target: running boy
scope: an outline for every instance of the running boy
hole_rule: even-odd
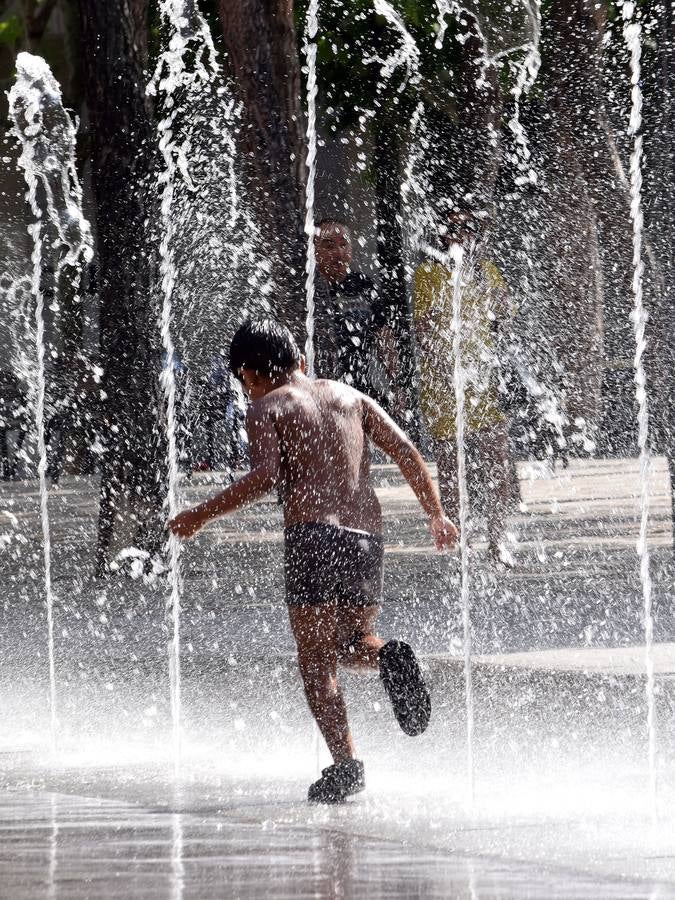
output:
[[[381,640],[374,632],[382,590],[383,552],[381,509],[370,479],[368,439],[395,460],[428,516],[438,550],[455,544],[459,532],[444,514],[436,488],[421,456],[405,435],[373,400],[344,384],[328,380],[310,380],[304,373],[305,362],[289,330],[271,319],[246,322],[233,337],[229,365],[252,401],[247,417],[252,470],[214,498],[175,517],[168,525],[175,535],[188,539],[213,518],[233,511],[278,488],[282,499],[284,514],[286,600],[307,700],[335,763],[308,789],[310,802],[338,803],[365,788],[363,763],[357,759],[337,674],[338,665],[355,670],[378,670],[400,726],[409,735],[421,734],[428,725],[431,709],[430,698],[412,649],[405,642]]]

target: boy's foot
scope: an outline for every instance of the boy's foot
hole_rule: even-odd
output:
[[[392,703],[394,714],[402,730],[410,736],[416,736],[424,732],[428,726],[431,713],[431,700],[418,663],[412,648],[404,642],[393,640],[385,644],[379,651],[380,667],[380,676],[386,691]]]
[[[308,793],[308,801],[312,803],[322,803],[331,804],[344,802],[350,796],[364,790],[365,786],[364,767],[361,761],[354,759],[350,759],[330,766],[322,770],[322,776],[310,786]]]

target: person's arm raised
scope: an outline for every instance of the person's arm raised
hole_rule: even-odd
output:
[[[280,468],[280,452],[276,430],[268,408],[254,403],[247,413],[246,425],[249,441],[251,460],[251,471],[211,499],[189,510],[184,511],[169,522],[169,528],[177,537],[188,538],[192,536],[211,520],[236,510],[264,496],[273,490],[278,481]]]
[[[370,398],[362,396],[364,431],[380,449],[388,455],[397,465],[430,519],[430,528],[438,549],[455,546],[459,533],[456,527],[444,514],[439,495],[424,459],[406,435],[386,413]]]

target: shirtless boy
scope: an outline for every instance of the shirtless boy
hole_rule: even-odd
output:
[[[286,600],[307,700],[334,761],[308,790],[310,802],[337,803],[365,788],[363,763],[357,758],[337,675],[338,666],[360,671],[378,670],[401,728],[410,736],[422,733],[428,724],[432,707],[413,649],[401,641],[384,641],[374,633],[382,591],[383,551],[381,508],[370,480],[369,439],[390,456],[400,469],[429,518],[430,529],[439,550],[454,545],[459,532],[444,514],[439,497],[424,460],[405,435],[374,401],[345,384],[327,380],[310,380],[304,373],[304,360],[289,330],[270,319],[246,322],[235,334],[230,348],[230,366],[252,402],[247,417],[252,470],[215,497],[175,517],[168,525],[177,536],[188,539],[212,519],[234,511],[276,489],[280,491],[284,513]]]

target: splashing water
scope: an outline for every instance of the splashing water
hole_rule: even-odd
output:
[[[474,708],[472,658],[472,642],[469,567],[469,495],[468,491],[465,434],[465,374],[462,362],[462,281],[465,271],[465,266],[471,262],[465,259],[464,247],[453,243],[446,259],[446,266],[452,271],[453,311],[452,319],[453,377],[456,411],[457,474],[459,496],[460,599],[462,613],[467,745],[467,772],[468,804],[471,809],[474,805],[475,791],[474,752]]]
[[[504,53],[498,53],[490,56],[488,41],[476,13],[456,0],[435,0],[438,12],[437,25],[436,49],[442,49],[447,29],[447,18],[454,15],[458,20],[464,12],[472,21],[474,30],[480,42],[482,50],[481,57],[481,74],[479,86],[487,86],[485,75],[486,71],[495,64],[497,60]]]
[[[485,87],[488,83],[484,75],[490,67],[497,66],[500,60],[520,51],[530,51],[532,45],[531,41],[519,46],[505,48],[496,52],[490,52],[490,45],[481,21],[478,10],[454,0],[436,0],[437,16],[436,30],[437,34],[435,43],[436,49],[442,49],[447,29],[447,18],[453,16],[458,19],[464,14],[471,20],[473,29],[481,44],[481,76],[477,86]],[[529,16],[531,9],[529,0],[522,0]],[[536,0],[538,10],[541,0]]]
[[[308,375],[313,378],[315,363],[314,336],[315,330],[315,275],[316,269],[314,208],[317,146],[316,115],[317,81],[317,49],[316,38],[318,30],[318,0],[310,0],[307,12],[305,32],[304,52],[307,62],[308,75],[307,86],[307,139],[308,145],[307,164],[307,181],[305,195],[305,232],[307,240],[306,273],[306,358]]]
[[[537,78],[541,65],[540,43],[541,31],[541,0],[522,0],[529,20],[532,36],[532,40],[519,68],[517,79],[512,91],[514,98],[514,113],[509,123],[509,127],[515,137],[517,165],[521,173],[516,178],[516,185],[521,186],[527,184],[536,184],[537,178],[535,171],[529,165],[531,154],[526,133],[521,121],[520,114],[521,100],[529,93]]]
[[[17,79],[9,94],[10,111],[17,136],[22,144],[22,153],[19,163],[24,170],[29,189],[28,201],[44,199],[46,219],[55,230],[61,253],[58,258],[62,265],[78,266],[82,261],[89,262],[93,257],[91,229],[82,211],[82,191],[75,166],[76,127],[63,106],[61,90],[48,65],[42,58],[26,53],[20,53],[17,58]],[[35,215],[42,219],[44,211],[30,204]],[[39,190],[44,193],[44,198],[37,196]]]
[[[419,100],[411,119],[409,133],[409,146],[400,190],[403,219],[406,224],[405,233],[407,256],[407,270],[412,273],[415,256],[422,245],[423,235],[428,223],[429,215],[426,201],[430,188],[424,175],[420,170],[420,163],[423,159],[425,152],[429,150],[430,144],[427,134],[424,113],[424,103]]]
[[[399,67],[404,66],[406,70],[406,77],[399,87],[399,92],[403,91],[408,82],[417,83],[420,79],[420,52],[414,39],[406,27],[400,15],[387,0],[373,0],[374,9],[377,14],[383,16],[398,34],[400,39],[400,46],[398,51],[385,60],[375,56],[364,58],[364,63],[375,62],[381,63],[381,76],[385,81],[390,79],[393,74]]]
[[[223,335],[228,333],[240,312],[261,309],[269,313],[268,298],[274,289],[269,275],[270,263],[260,255],[264,242],[250,211],[236,145],[236,134],[241,121],[241,108],[232,95],[230,87],[222,71],[204,92],[194,97],[194,113],[188,112],[180,117],[180,138],[189,151],[190,181],[178,180],[172,206],[174,237],[173,249],[177,272],[173,299],[173,333],[181,335],[181,348],[190,364],[190,372],[203,378],[213,371],[213,361],[221,352]]]
[[[437,20],[437,35],[435,45],[437,49],[441,49],[443,45],[447,28],[447,19],[452,16],[459,18],[463,13],[470,17],[473,21],[474,27],[484,49],[485,58],[490,65],[495,57],[490,57],[488,53],[488,42],[475,11],[456,0],[436,0],[436,6],[438,11]]]
[[[171,817],[171,896],[172,900],[182,900],[184,895],[185,883],[184,838],[184,833],[181,813],[174,813]]]
[[[159,325],[164,355],[161,383],[165,401],[168,477],[166,507],[170,519],[177,514],[179,473],[176,428],[176,371],[177,358],[172,332],[172,301],[177,275],[174,253],[175,226],[172,212],[177,174],[191,185],[186,145],[178,142],[175,135],[176,118],[184,109],[175,96],[181,87],[191,96],[214,78],[218,70],[214,45],[208,26],[191,0],[164,0],[159,4],[163,23],[171,30],[168,45],[161,55],[148,93],[161,95],[166,114],[158,124],[159,149],[166,168],[160,176],[162,237],[160,245],[160,269],[163,300]],[[168,544],[170,593],[167,599],[167,612],[170,623],[169,664],[172,722],[174,772],[178,771],[180,764],[181,732],[180,616],[182,595],[181,550],[180,540],[170,533]],[[185,57],[191,49],[195,51],[193,67],[189,71]]]
[[[229,129],[226,129],[224,139],[226,147],[228,151],[228,172],[230,203],[230,214],[228,224],[230,229],[235,229],[240,215],[237,177],[235,164],[236,154],[235,140]],[[233,99],[225,110],[225,121],[228,122],[233,115],[235,107]]]
[[[35,346],[35,330],[31,321],[33,304],[32,278],[25,274],[21,275],[10,270],[0,274],[0,314],[10,325],[8,333],[10,342],[9,359],[12,367],[21,379],[29,383],[36,383],[33,355],[26,350]],[[19,251],[11,257],[19,258]]]
[[[557,446],[562,449],[567,446],[565,430],[569,423],[569,418],[561,408],[559,400],[554,391],[537,377],[533,367],[520,346],[508,347],[506,355],[510,364],[513,368],[536,407],[541,421],[551,425],[555,433]]]
[[[633,143],[630,165],[631,216],[633,227],[633,279],[634,307],[631,316],[633,322],[636,348],[634,362],[637,406],[638,442],[640,457],[640,503],[641,517],[637,548],[640,566],[640,577],[644,602],[645,656],[646,680],[649,791],[653,819],[657,816],[656,725],[655,712],[655,683],[653,649],[652,581],[650,571],[650,556],[647,535],[650,501],[649,477],[650,473],[649,418],[646,376],[644,365],[646,313],[643,300],[643,281],[644,267],[642,256],[643,213],[642,208],[642,93],[640,85],[641,69],[641,24],[634,19],[635,5],[628,1],[623,7],[625,41],[630,54],[632,102],[629,130]]]
[[[307,63],[307,138],[308,148],[306,164],[307,168],[307,182],[305,192],[305,219],[304,228],[307,241],[306,262],[306,337],[305,352],[307,372],[310,378],[315,376],[315,293],[316,259],[315,242],[316,230],[314,214],[317,144],[316,111],[317,85],[317,43],[319,5],[318,0],[310,0],[307,11],[303,49]],[[321,749],[319,729],[316,721],[313,725],[313,745],[317,776],[321,774],[320,755]]]
[[[536,82],[541,66],[541,0],[522,0],[531,32],[531,40],[526,48],[526,52],[518,67],[518,74],[512,90],[514,109],[508,125],[515,139],[515,154],[514,159],[516,170],[514,180],[516,187],[536,186],[538,182],[537,174],[531,163],[532,156],[527,134],[521,120],[521,104]],[[538,379],[521,352],[511,353],[510,359],[530,397],[534,402],[542,420],[553,426],[557,436],[556,440],[559,448],[564,448],[567,444],[565,429],[570,422],[560,407],[560,401],[553,390]],[[532,234],[537,228],[523,229],[521,237],[523,255],[525,259],[522,283],[524,296],[529,298],[533,292],[530,276],[529,260],[534,256],[534,245]],[[590,453],[593,443],[583,434],[577,434],[577,438]],[[535,224],[538,218],[537,206],[528,205],[527,214]]]
[[[217,75],[218,68],[215,48],[209,26],[201,14],[194,0],[160,0],[159,4],[162,21],[171,28],[172,32],[167,49],[160,55],[153,78],[148,87],[148,93],[152,95],[163,92],[165,96],[165,107],[170,110],[174,108],[173,95],[179,86],[192,87],[208,83]],[[187,70],[185,58],[189,50],[195,50],[192,72]],[[188,177],[187,168],[181,170]],[[181,156],[181,162],[185,161],[187,157]]]
[[[406,214],[404,219],[407,224],[406,237],[410,259],[407,268],[413,270],[410,262],[418,250],[428,218],[425,202],[428,186],[422,183],[416,169],[428,146],[426,139],[426,126],[424,101],[418,101],[409,126],[409,150],[400,189],[401,205]],[[410,83],[416,85],[421,82],[420,61],[420,52],[415,40],[406,27],[401,17],[387,0],[374,0],[375,13],[383,16],[399,37],[399,50],[385,60],[375,56],[365,58],[364,63],[377,62],[381,65],[380,74],[383,80],[378,86],[378,91],[400,66],[405,66],[406,76],[398,88],[399,93]],[[364,132],[367,116],[361,119],[361,127]],[[415,198],[419,203],[418,207],[413,205]],[[376,115],[373,109],[371,117]]]
[[[35,341],[37,362],[33,387],[38,459],[38,471],[48,635],[50,729],[52,748],[57,748],[57,698],[54,647],[54,606],[56,598],[52,586],[50,525],[48,503],[45,397],[46,391],[45,364],[46,344],[42,277],[45,263],[56,261],[56,287],[65,266],[72,266],[77,272],[93,258],[91,229],[82,212],[82,194],[75,165],[76,128],[63,106],[60,87],[44,59],[22,52],[17,57],[17,79],[9,94],[9,105],[15,133],[22,146],[19,164],[23,171],[28,190],[27,197],[35,221],[28,228],[33,239],[32,264],[32,292],[35,302]]]

